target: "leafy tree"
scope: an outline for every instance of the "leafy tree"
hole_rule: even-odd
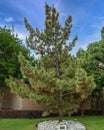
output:
[[[101,39],[104,40],[104,27],[102,27],[101,32]]]
[[[91,92],[95,85],[91,76],[88,77],[87,74],[83,68],[82,70],[79,60],[72,56],[71,56],[70,52],[75,44],[77,37],[74,38],[73,41],[68,43],[72,25],[72,19],[70,15],[66,20],[63,28],[59,23],[58,18],[59,20],[59,14],[56,10],[54,6],[50,6],[46,4],[45,7],[46,18],[45,21],[45,27],[43,31],[39,31],[38,29],[33,29],[26,19],[25,18],[25,23],[26,27],[29,32],[29,36],[27,39],[27,43],[29,47],[35,51],[35,53],[39,55],[38,63],[37,61],[34,67],[29,62],[23,55],[19,55],[19,60],[21,64],[21,71],[23,75],[23,77],[29,82],[25,83],[24,84],[23,80],[18,80],[11,77],[7,80],[7,82],[11,88],[12,92],[16,93],[23,97],[27,97],[38,102],[39,104],[44,103],[46,106],[46,111],[42,114],[44,115],[48,114],[52,112],[57,113],[59,113],[59,119],[61,122],[63,114],[71,114],[75,111],[76,111],[79,106],[80,102],[84,100]]]
[[[89,44],[89,45],[86,51],[85,51],[81,49],[78,52],[77,57],[80,57],[82,59],[85,54],[86,56],[86,53],[89,54],[89,57],[86,63],[84,62],[83,66],[86,71],[87,71],[88,75],[92,75],[94,78],[94,82],[95,80],[96,86],[97,86],[93,92],[93,96],[99,97],[100,95],[101,97],[102,87],[104,87],[104,41],[103,37],[104,33],[104,28],[102,28],[101,33],[102,38],[101,41],[96,42]]]
[[[0,27],[0,89],[1,97],[0,99],[4,98],[3,97],[4,93],[3,92],[4,90],[7,86],[5,82],[5,79],[9,77],[9,75],[14,76],[12,77],[20,78],[21,76],[20,67],[20,63],[18,62],[18,58],[19,52],[21,52],[27,57],[29,53],[29,51],[23,46],[21,41],[18,39],[16,35],[14,35],[13,29],[8,29],[5,27]],[[2,106],[2,101],[1,99],[1,104]]]

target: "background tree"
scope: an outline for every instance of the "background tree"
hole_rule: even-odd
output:
[[[27,58],[29,54],[29,52],[22,43],[17,37],[14,33],[13,30],[14,29],[7,29],[5,26],[4,28],[0,27],[0,89],[1,97],[0,95],[1,103],[1,108],[2,106],[2,99],[4,94],[3,92],[4,90],[7,86],[5,82],[5,79],[9,77],[9,75],[10,75],[17,78],[21,78],[20,63],[18,61],[18,56],[21,51]]]
[[[102,27],[101,32],[101,39],[104,40],[104,27]]]
[[[97,87],[96,88],[93,92],[93,96],[99,97],[100,96],[101,96],[102,89],[104,86],[104,41],[103,37],[104,33],[104,29],[102,27],[101,33],[101,37],[102,37],[101,41],[92,43],[90,44],[89,45],[86,51],[80,49],[77,55],[79,57],[82,59],[85,54],[86,56],[86,53],[89,54],[89,57],[86,63],[84,62],[83,66],[86,71],[87,71],[88,75],[92,75],[94,77],[94,81],[95,81]]]
[[[71,56],[70,52],[75,44],[77,37],[74,38],[72,42],[68,42],[71,31],[72,23],[71,25],[72,19],[70,15],[66,20],[63,28],[59,23],[58,18],[59,20],[59,14],[56,10],[54,6],[50,6],[46,4],[45,7],[46,18],[45,19],[45,26],[43,31],[39,31],[38,29],[33,29],[26,19],[25,18],[25,23],[26,27],[29,32],[29,36],[27,39],[27,43],[30,48],[34,50],[35,53],[39,55],[38,63],[33,66],[26,60],[24,56],[20,55],[19,60],[21,64],[21,69],[24,79],[25,77],[28,81],[28,85],[22,81],[15,79],[11,77],[7,81],[7,82],[11,88],[12,92],[17,93],[21,96],[23,97],[27,97],[38,102],[39,104],[44,103],[46,106],[46,110],[44,114],[48,114],[52,112],[57,113],[59,113],[59,119],[61,122],[63,114],[71,114],[75,111],[76,111],[79,106],[80,102],[84,100],[91,92],[95,85],[91,76],[88,77],[85,71],[81,67],[79,60]]]

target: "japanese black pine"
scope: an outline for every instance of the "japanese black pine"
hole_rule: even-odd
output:
[[[26,18],[24,19],[26,28],[29,32],[29,37],[27,37],[27,44],[35,53],[38,57],[37,61],[36,61],[34,67],[24,56],[20,55],[19,56],[19,60],[21,64],[21,69],[23,76],[29,82],[25,83],[24,84],[23,80],[17,80],[11,77],[7,82],[11,88],[12,92],[18,93],[19,95],[23,97],[27,97],[38,102],[39,103],[45,104],[45,107],[46,111],[42,114],[55,113],[59,113],[59,117],[60,122],[62,120],[62,116],[66,114],[71,114],[76,111],[79,106],[81,101],[88,97],[95,85],[92,76],[88,77],[87,74],[84,69],[82,69],[78,59],[77,59],[73,56],[71,56],[71,51],[74,46],[77,39],[77,37],[75,37],[70,43],[69,37],[71,32],[72,24],[72,18],[70,15],[65,21],[65,23],[63,27],[59,22],[59,14],[54,6],[50,6],[46,4],[45,7],[45,17],[44,28],[43,30],[35,29],[29,24]]]

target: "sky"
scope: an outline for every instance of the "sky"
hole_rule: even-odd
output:
[[[76,45],[73,50],[73,54],[76,53],[79,48],[81,48],[86,49],[89,44],[93,42],[101,40],[101,37],[100,32],[103,25],[104,27],[104,1],[102,0],[0,0],[0,25],[1,27],[6,26],[4,25],[11,27],[13,24],[15,28],[15,31],[18,35],[20,39],[24,41],[27,34],[27,30],[25,29],[24,22],[24,17],[26,17],[29,23],[35,28],[44,29],[45,11],[45,3],[51,5],[55,4],[54,5],[59,13],[60,13],[60,22],[63,26],[64,22],[68,16],[72,16],[72,27],[70,39],[72,40],[76,34],[78,36],[78,40],[76,43]]]

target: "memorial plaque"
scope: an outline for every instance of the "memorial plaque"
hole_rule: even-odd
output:
[[[56,130],[67,130],[67,128],[66,124],[62,123],[61,123],[56,126]]]

